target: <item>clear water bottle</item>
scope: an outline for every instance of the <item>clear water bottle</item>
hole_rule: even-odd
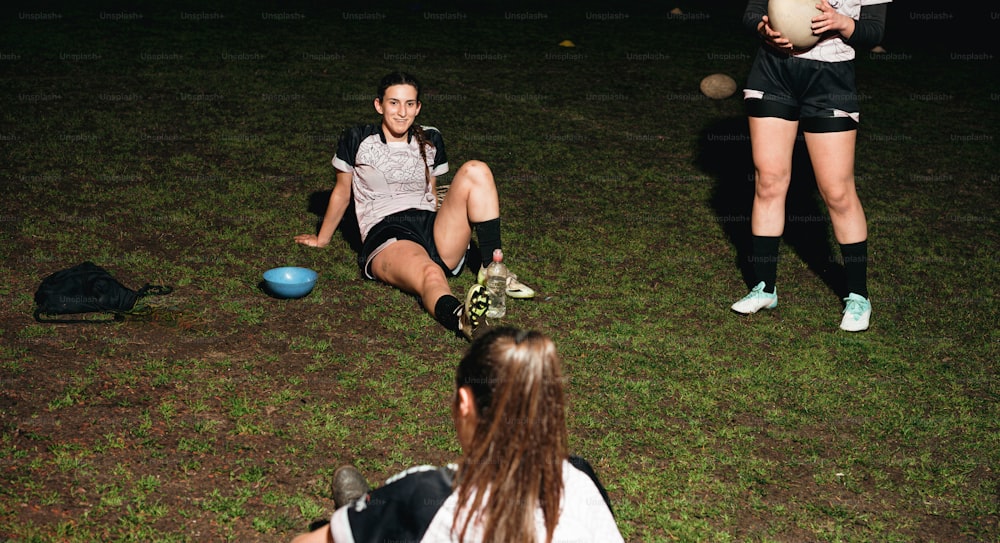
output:
[[[506,291],[508,271],[503,262],[503,254],[501,249],[495,249],[493,255],[493,261],[487,268],[485,285],[489,291],[489,306],[486,314],[487,318],[498,319],[502,318],[506,312]]]

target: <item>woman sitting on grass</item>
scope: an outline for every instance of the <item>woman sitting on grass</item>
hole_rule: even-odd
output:
[[[329,243],[353,196],[362,242],[359,263],[366,278],[379,280],[419,296],[426,310],[447,328],[471,338],[476,327],[483,323],[488,299],[484,286],[485,275],[480,272],[478,284],[469,289],[464,303],[452,294],[447,278],[461,272],[475,230],[484,270],[501,244],[498,194],[491,170],[484,162],[468,161],[456,173],[438,210],[435,179],[449,170],[441,134],[435,129],[414,124],[421,107],[419,82],[409,74],[394,71],[381,80],[374,103],[375,109],[382,117],[381,123],[361,126],[347,130],[341,137],[333,164],[337,171],[336,181],[319,233],[295,236],[296,242],[320,248]],[[534,291],[511,277],[508,281],[507,295],[516,298],[531,298]]]
[[[457,467],[414,467],[390,479],[383,487],[369,493],[363,477],[354,467],[343,466],[334,473],[335,510],[329,525],[298,537],[292,543],[403,541],[444,542],[516,542],[591,541],[604,543],[622,541],[605,493],[589,465],[580,458],[568,456],[561,363],[552,340],[542,334],[507,327],[490,329],[475,340],[458,366],[452,408],[454,424],[463,455]]]

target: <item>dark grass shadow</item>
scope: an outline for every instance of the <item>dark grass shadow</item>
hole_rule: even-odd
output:
[[[742,117],[733,117],[720,120],[705,128],[699,136],[697,164],[701,170],[715,179],[709,203],[715,211],[717,223],[736,250],[734,264],[748,285],[752,282],[753,272],[749,262],[751,251],[750,225],[751,207],[754,192],[752,159],[746,119]]]
[[[314,521],[309,524],[308,529],[308,533],[330,525],[329,519],[320,519]]]
[[[355,253],[360,255],[362,247],[360,229],[355,211],[355,205],[352,198],[336,231]],[[309,194],[307,211],[317,216],[317,220],[314,231],[318,232],[322,224],[329,202],[332,191],[332,190],[319,191]]]
[[[746,117],[733,117],[720,120],[704,129],[700,134],[697,164],[702,171],[716,179],[709,203],[715,211],[718,224],[737,252],[734,263],[749,288],[753,283],[753,269],[750,263],[751,245],[750,219],[754,192],[753,165],[748,127]],[[793,156],[792,181],[786,201],[786,222],[782,242],[791,248],[826,285],[839,296],[846,296],[846,280],[843,267],[836,258],[830,242],[829,218],[818,192],[810,160],[801,135],[796,142]],[[779,283],[782,272],[779,265]]]
[[[800,134],[795,146],[793,155],[792,180],[786,202],[786,218],[784,233],[782,239],[830,289],[841,298],[848,296],[845,271],[836,256],[840,252],[831,245],[831,226],[828,213],[817,189],[815,177],[805,144]]]

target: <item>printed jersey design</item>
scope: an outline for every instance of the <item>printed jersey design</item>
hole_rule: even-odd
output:
[[[432,211],[436,210],[436,200],[432,188],[428,184],[416,137],[412,130],[407,142],[387,142],[378,123],[356,127],[345,131],[338,144],[337,154],[332,161],[336,170],[353,173],[352,192],[362,239],[366,238],[368,233],[373,226],[391,214],[408,209],[422,209]],[[448,172],[448,167],[443,140],[439,132],[434,127],[423,127],[425,137],[428,142],[426,149],[427,166],[433,178]]]
[[[457,504],[457,494],[452,491],[455,466],[448,467],[420,466],[408,470],[388,480],[384,486],[370,493],[368,498],[340,508],[332,516],[330,526],[335,541],[362,543],[388,541],[437,542],[457,542],[457,534],[452,530]],[[605,496],[591,475],[567,461],[563,461],[564,490],[560,518],[554,536],[554,542],[592,542],[611,543],[623,541]],[[540,540],[544,540],[545,529],[542,515],[539,510],[536,524]],[[471,523],[466,541],[477,541],[481,538],[476,526]],[[581,459],[574,459],[578,462],[590,467]]]
[[[837,62],[853,60],[856,56],[854,48],[846,44],[840,36],[822,40],[813,47],[801,53],[794,55],[801,58],[827,62]],[[892,2],[889,0],[828,0],[830,4],[839,13],[858,21],[862,6]]]

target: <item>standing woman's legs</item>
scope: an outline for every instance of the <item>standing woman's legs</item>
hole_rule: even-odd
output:
[[[867,226],[865,214],[856,190],[854,172],[856,130],[805,134],[806,143],[816,176],[819,191],[828,208],[835,236],[840,246],[847,278],[848,297],[844,299],[845,307],[840,328],[847,331],[856,332],[866,330],[869,326],[871,307],[867,285]]]
[[[867,231],[865,214],[856,191],[854,172],[856,130],[839,132],[805,133],[806,144],[814,170],[818,188],[828,208],[833,226],[835,237],[840,244],[858,243],[867,239]]]
[[[857,130],[805,134],[806,143],[813,166],[819,191],[827,206],[833,227],[834,235],[840,246],[848,280],[848,291],[867,298],[867,229],[866,216],[856,190],[854,172],[855,147]]]
[[[765,282],[764,292],[773,293],[776,279],[779,242],[784,228],[786,199],[791,179],[792,156],[799,122],[773,117],[749,117],[749,127],[755,174],[755,191],[751,216],[751,229],[753,249],[751,258],[756,280]]]

